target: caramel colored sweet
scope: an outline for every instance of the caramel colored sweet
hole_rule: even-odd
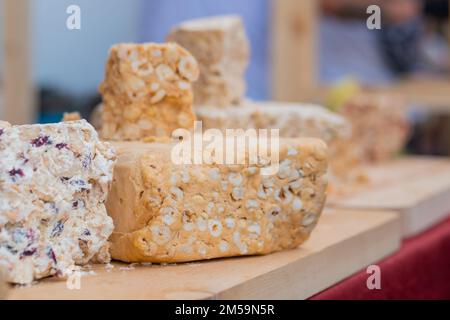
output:
[[[248,100],[239,106],[230,106],[226,108],[203,106],[197,106],[195,109],[197,119],[201,121],[204,129],[216,128],[224,131],[231,128],[278,129],[280,136],[286,138],[311,137],[322,139],[328,144],[332,144],[335,140],[345,138],[350,136],[351,130],[348,122],[341,116],[318,105],[293,103],[249,101]]]
[[[348,100],[338,111],[352,125],[352,135],[349,144],[353,150],[357,152],[360,159],[367,162],[378,162],[388,160],[397,154],[404,148],[410,133],[410,124],[408,120],[407,110],[401,99],[389,95],[365,94],[358,94]]]
[[[102,138],[110,140],[138,140],[150,136],[170,136],[173,131],[178,128],[192,128],[195,116],[192,110],[193,97],[191,83],[197,79],[199,72],[197,63],[190,53],[175,43],[156,44],[151,42],[143,44],[117,44],[110,49],[109,57],[106,67],[105,78],[99,88],[103,98],[102,128],[101,133]]]
[[[263,254],[296,247],[307,239],[319,219],[325,200],[327,157],[327,148],[322,141],[315,139],[281,139],[279,159],[280,165],[278,172],[273,175],[261,175],[261,170],[269,164],[264,157],[258,165],[220,165],[216,164],[186,165],[175,165],[171,160],[172,144],[150,143],[114,143],[118,156],[111,193],[107,202],[107,209],[115,224],[115,231],[110,239],[112,258],[128,262],[178,262],[244,255]]]
[[[251,101],[247,100],[239,106],[229,106],[225,108],[205,106],[197,106],[195,109],[197,120],[202,121],[203,129],[217,128],[224,132],[230,128],[279,129],[280,137],[287,138],[310,137],[319,138],[326,142],[329,148],[330,159],[329,168],[331,182],[336,183],[337,178],[346,180],[361,162],[360,156],[356,151],[350,141],[352,131],[350,123],[342,116],[323,107],[318,105],[280,102],[270,101],[271,102]]]

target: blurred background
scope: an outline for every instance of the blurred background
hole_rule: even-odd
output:
[[[85,118],[101,100],[97,88],[102,79],[109,47],[116,42],[161,42],[172,26],[186,19],[223,14],[237,14],[242,15],[251,44],[251,63],[247,73],[248,97],[258,100],[279,100],[322,103],[330,89],[350,79],[367,91],[395,94],[405,99],[408,104],[410,117],[414,124],[414,131],[407,148],[410,153],[450,155],[450,49],[449,0],[188,0],[0,0],[0,118],[14,123],[47,122],[59,121],[64,111],[79,111]],[[81,10],[81,30],[69,30],[66,26],[69,5],[78,5]],[[381,8],[381,29],[369,29],[366,23],[369,16],[365,9],[374,3]]]

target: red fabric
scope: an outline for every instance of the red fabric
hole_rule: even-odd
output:
[[[419,235],[404,241],[399,251],[377,264],[381,270],[381,290],[369,290],[366,285],[367,279],[370,275],[364,270],[348,278],[334,286],[312,297],[313,300],[332,299],[340,300],[355,299],[359,300],[382,299],[450,299],[450,218],[438,225]]]

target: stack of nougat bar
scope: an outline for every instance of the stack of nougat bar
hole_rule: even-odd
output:
[[[280,139],[277,154],[279,168],[271,174],[262,174],[265,170],[274,165],[272,155],[268,153],[252,164],[249,146],[237,146],[234,152],[246,161],[228,164],[218,161],[196,163],[192,161],[177,163],[173,158],[173,150],[181,141],[171,139],[172,133],[177,127],[189,131],[194,129],[193,95],[191,87],[199,72],[196,61],[186,50],[173,43],[119,44],[111,49],[104,80],[100,88],[104,98],[102,114],[102,136],[112,140],[118,155],[111,191],[106,204],[108,212],[114,221],[115,229],[110,239],[112,258],[128,262],[178,262],[240,255],[263,254],[283,249],[294,248],[307,239],[318,220],[325,202],[327,181],[327,147],[323,141],[311,138]],[[213,90],[207,95],[219,99],[236,100],[234,89],[222,91]],[[234,61],[232,45],[241,45],[232,38],[225,46],[230,54],[226,59]],[[221,29],[236,28],[233,20],[217,24]],[[221,87],[227,87],[230,81],[217,74],[215,84],[223,80]],[[182,143],[189,143],[189,138],[184,137]],[[209,86],[208,80],[204,80],[203,86]],[[178,121],[181,114],[186,121]],[[157,95],[162,88],[165,94]],[[234,77],[234,72],[224,77]]]
[[[200,75],[201,87],[194,86],[194,95],[202,98],[194,99],[197,118],[202,121],[204,128],[218,128],[224,130],[230,128],[254,128],[279,129],[281,137],[316,137],[326,141],[330,151],[330,167],[334,183],[339,184],[350,182],[361,173],[359,168],[366,163],[371,163],[390,159],[403,148],[408,137],[409,127],[406,111],[395,97],[391,97],[363,94],[356,95],[335,112],[321,106],[293,103],[267,102],[252,102],[245,98],[245,90],[235,90],[233,83],[245,83],[244,72],[248,62],[248,46],[243,25],[238,16],[223,16],[187,21],[172,29],[167,38],[181,44],[198,58],[200,70],[217,70],[217,66],[221,66],[220,70],[240,70],[233,73],[234,82],[220,81],[210,81],[209,72]],[[223,88],[223,92],[231,92],[232,99],[221,99],[213,94],[218,83]],[[241,49],[228,46],[232,38]],[[239,84],[239,89],[246,87]]]
[[[101,134],[112,143],[100,141],[96,131],[84,120],[63,122],[55,124],[14,126],[0,121],[0,269],[8,282],[26,284],[48,276],[70,274],[75,264],[81,265],[91,262],[110,262],[110,256],[123,261],[178,262],[240,255],[263,254],[297,246],[308,238],[322,211],[326,195],[327,147],[320,139],[281,139],[277,153],[278,170],[268,175],[266,170],[276,164],[267,152],[254,163],[249,162],[251,148],[238,146],[235,152],[246,160],[230,165],[212,162],[202,164],[176,163],[172,156],[173,149],[179,142],[170,139],[171,130],[191,130],[194,124],[191,83],[199,76],[197,62],[188,51],[174,44],[118,44],[111,49],[104,80],[100,88],[104,98]],[[67,115],[66,120],[74,120],[75,115]]]
[[[195,56],[199,62],[201,86],[194,85],[195,106],[194,110],[198,119],[202,122],[204,128],[217,128],[223,130],[232,128],[279,129],[281,137],[315,137],[324,140],[328,145],[332,161],[330,167],[333,177],[337,176],[342,177],[351,171],[358,159],[356,154],[351,150],[344,148],[351,135],[351,126],[345,118],[321,106],[307,104],[272,102],[254,102],[245,98],[245,84],[244,74],[249,58],[249,47],[242,20],[237,16],[221,16],[187,21],[173,28],[166,38],[181,44]],[[225,75],[222,79],[228,79],[227,72],[232,72],[234,81],[217,81],[221,74]],[[228,93],[223,97],[215,96],[217,86],[222,87],[221,91]],[[221,70],[215,78],[209,76],[209,70]],[[229,46],[232,40],[236,41],[234,46]],[[239,90],[234,86],[238,83]]]

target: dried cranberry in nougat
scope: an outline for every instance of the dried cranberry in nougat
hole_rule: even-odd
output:
[[[107,215],[104,203],[111,183],[115,154],[108,144],[99,141],[96,131],[85,120],[54,124],[13,126],[0,121],[0,271],[4,273],[7,281],[15,283],[28,284],[34,280],[53,275],[64,275],[76,264],[82,265],[90,261],[106,262],[110,260],[107,241],[113,229],[112,219]]]

